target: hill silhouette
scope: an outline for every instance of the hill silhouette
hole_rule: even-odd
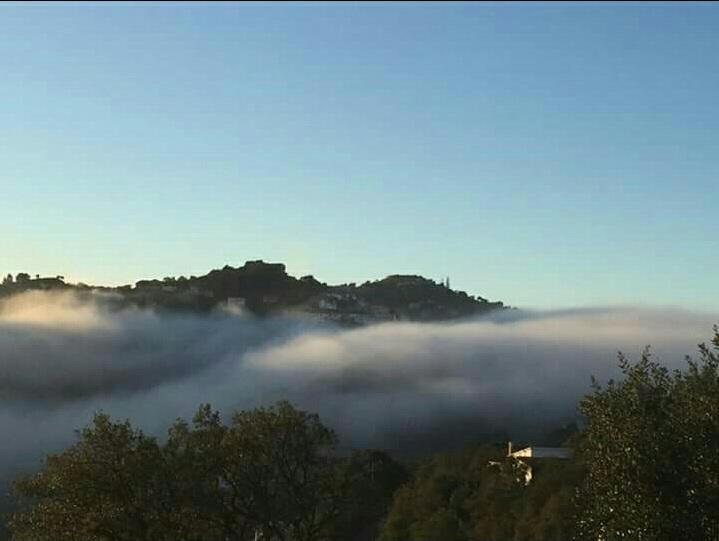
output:
[[[298,312],[348,325],[396,320],[427,321],[445,320],[480,314],[505,307],[502,302],[491,302],[484,298],[451,289],[448,285],[417,275],[391,275],[379,280],[366,282],[358,286],[354,283],[335,285],[329,285],[310,275],[297,278],[287,274],[285,264],[255,260],[238,267],[227,266],[213,270],[202,276],[183,276],[141,280],[132,285],[113,287],[66,283],[62,276],[32,278],[26,273],[6,277],[0,286],[0,297],[31,290],[70,290],[83,291],[98,290],[113,293],[118,303],[156,309],[206,311],[221,307],[233,310],[241,310],[260,316],[265,316],[285,312]]]

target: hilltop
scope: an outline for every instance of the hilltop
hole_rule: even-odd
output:
[[[491,302],[481,297],[470,296],[466,292],[453,290],[448,285],[417,275],[391,275],[379,280],[356,284],[327,285],[310,275],[297,278],[287,274],[285,264],[257,261],[247,261],[242,267],[225,266],[201,276],[141,280],[132,285],[109,287],[66,283],[63,276],[32,278],[26,273],[6,277],[0,286],[0,297],[30,290],[69,290],[86,291],[97,290],[115,293],[119,303],[158,309],[206,311],[219,307],[235,310],[243,310],[262,316],[285,312],[301,313],[317,318],[352,325],[394,320],[427,321],[444,320],[475,315],[504,307],[503,302]]]

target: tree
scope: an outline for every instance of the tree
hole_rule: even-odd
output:
[[[206,405],[202,406],[194,418],[192,427],[180,420],[172,427],[166,448],[179,474],[189,481],[187,498],[203,529],[218,524],[222,539],[252,539],[256,531],[265,539],[309,541],[327,538],[332,523],[342,510],[344,488],[333,451],[336,440],[334,433],[320,423],[318,416],[294,409],[288,402],[281,402],[273,407],[237,412],[228,427],[222,424],[219,414]]]
[[[296,410],[287,402],[281,402],[271,408],[236,412],[222,442],[225,481],[236,505],[233,510],[258,523],[264,539],[276,538],[282,540],[310,541],[327,538],[332,521],[341,513],[345,486],[341,483],[336,462],[332,455],[337,441],[334,432],[321,424],[317,415]]]
[[[11,518],[10,527],[17,541],[253,541],[259,534],[264,541],[318,541],[331,538],[334,523],[345,509],[348,491],[347,476],[332,451],[336,440],[334,433],[320,423],[318,416],[294,409],[287,401],[274,406],[235,413],[229,425],[223,424],[219,414],[207,405],[200,407],[191,424],[179,419],[170,429],[166,443],[161,445],[127,423],[115,423],[105,414],[96,415],[91,426],[81,431],[76,444],[58,455],[50,456],[38,474],[18,480],[13,487],[21,508]]]
[[[62,453],[48,457],[44,469],[35,475],[18,480],[13,489],[18,496],[21,510],[13,515],[9,524],[15,539],[27,541],[144,540],[170,540],[160,505],[163,467],[160,450],[155,441],[131,427],[129,423],[113,423],[106,414],[97,414],[91,425],[80,432],[80,442]]]
[[[688,370],[671,372],[653,360],[647,348],[638,363],[633,364],[620,354],[619,365],[625,377],[619,383],[611,381],[603,388],[594,381],[594,392],[580,403],[580,409],[587,419],[586,429],[580,441],[579,451],[586,468],[586,477],[577,501],[579,508],[579,538],[612,540],[623,539],[654,540],[685,538],[695,540],[715,539],[719,531],[719,458],[716,451],[719,446],[719,332],[716,327],[712,346],[699,345],[699,362],[687,358]]]
[[[338,540],[373,541],[377,539],[381,530],[382,523],[396,490],[408,481],[408,474],[405,468],[386,453],[378,450],[359,450],[354,452],[343,465],[344,480],[348,488],[345,508],[334,529],[333,538]]]
[[[16,281],[19,285],[20,284],[26,283],[30,281],[30,275],[27,273],[21,272],[16,275]]]
[[[14,282],[12,274],[9,274],[3,278],[2,282],[2,286],[11,286]]]
[[[535,476],[531,483],[526,486],[516,460],[506,458],[504,450],[490,445],[457,453],[442,454],[422,463],[415,473],[413,480],[398,490],[384,524],[380,540],[385,541],[512,541],[565,541],[571,538],[574,493],[580,474],[575,463],[569,460],[548,461],[535,466]]]

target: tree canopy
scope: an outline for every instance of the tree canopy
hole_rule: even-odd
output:
[[[61,453],[49,457],[40,473],[18,480],[14,487],[21,508],[11,517],[10,527],[17,541],[184,541],[273,540],[316,541],[335,538],[338,527],[353,527],[351,510],[364,507],[354,497],[389,498],[397,482],[390,478],[387,486],[365,486],[369,473],[357,457],[342,461],[334,454],[335,434],[321,423],[318,416],[298,410],[285,401],[274,406],[235,413],[227,426],[209,405],[201,406],[191,423],[179,419],[170,429],[164,445],[124,422],[114,422],[105,414],[96,415],[91,425],[79,433],[79,442]],[[398,473],[390,458],[381,457],[388,471]],[[362,517],[377,522],[380,516],[365,513]]]
[[[530,484],[525,485],[517,468],[517,462],[504,456],[504,447],[483,446],[457,453],[441,454],[419,466],[412,482],[402,487],[396,494],[381,536],[381,541],[505,541],[520,540],[565,541],[571,538],[574,488],[578,480],[575,464],[569,461],[549,461],[537,468],[540,472]]]
[[[716,539],[719,534],[719,390],[719,333],[716,328],[712,346],[699,345],[699,360],[687,358],[688,370],[671,372],[653,359],[648,348],[638,363],[632,363],[620,354],[620,364],[624,377],[603,387],[595,383],[594,392],[581,402],[580,408],[588,421],[578,450],[586,467],[586,476],[578,499],[580,539],[603,539],[609,541],[624,539],[649,540],[682,539],[703,540]]]

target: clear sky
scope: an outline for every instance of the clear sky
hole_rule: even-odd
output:
[[[251,259],[285,262],[293,275],[312,274],[330,283],[377,279],[391,273],[418,273],[437,279],[450,275],[453,287],[525,308],[624,303],[673,304],[712,310],[719,302],[717,233],[719,229],[719,4],[381,4],[281,3],[35,4],[0,5],[0,272],[65,275],[68,280],[122,285],[143,278],[196,274]]]

